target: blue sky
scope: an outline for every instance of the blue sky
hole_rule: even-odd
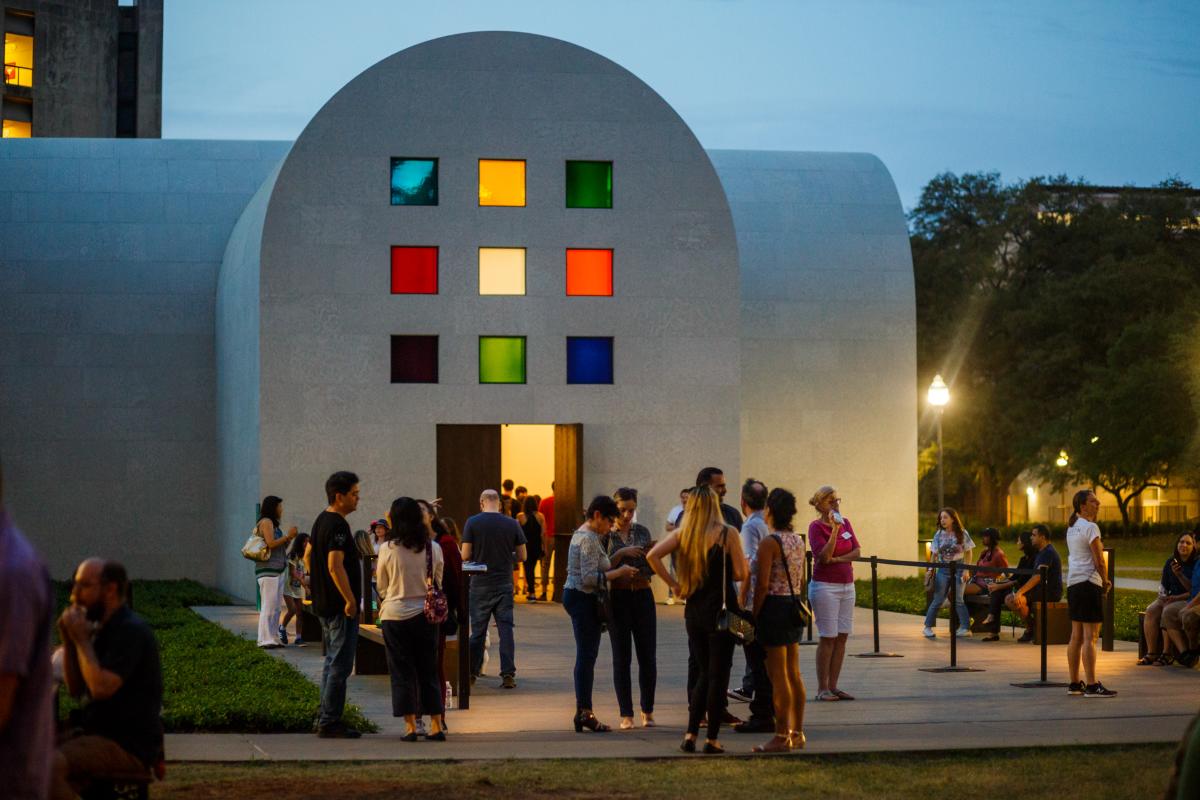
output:
[[[519,30],[557,37],[596,51],[636,73],[676,108],[706,148],[866,151],[880,156],[892,172],[905,207],[912,208],[925,181],[941,171],[998,170],[1006,180],[1061,173],[1099,183],[1149,185],[1173,175],[1200,186],[1200,2],[1068,2],[896,1],[819,3],[757,0],[528,1],[290,0],[167,0],[164,47],[164,137],[178,138],[293,139],[327,99],[359,72],[396,51],[438,36],[475,30]]]

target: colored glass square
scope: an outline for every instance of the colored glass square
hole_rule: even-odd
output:
[[[492,160],[480,159],[479,164],[479,206],[511,206],[522,207],[526,205],[525,168],[526,162],[522,160]]]
[[[613,278],[612,273],[613,251],[608,249],[566,249],[566,296],[613,296]]]
[[[613,172],[613,163],[608,161],[566,161],[566,208],[612,208]]]
[[[526,342],[525,337],[508,337],[480,336],[479,341],[479,383],[484,384],[524,384],[526,380],[526,365],[525,360]]]
[[[479,295],[524,295],[526,291],[526,252],[524,248],[479,248]]]
[[[391,251],[391,294],[438,294],[438,248],[422,246],[392,246]]]
[[[391,383],[438,383],[438,337],[434,335],[392,335],[391,340]]]
[[[567,337],[567,384],[613,384],[613,337]]]
[[[426,206],[438,204],[438,159],[391,158],[391,205],[422,205]]]

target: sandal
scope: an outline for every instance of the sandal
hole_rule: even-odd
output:
[[[829,690],[820,690],[816,696],[816,700],[821,701],[839,701],[842,699],[833,692]]]
[[[752,748],[752,752],[759,753],[765,753],[786,752],[791,749],[791,741],[789,736],[776,734],[773,738],[763,745],[757,745]]]
[[[1136,661],[1136,665],[1143,666],[1156,665],[1159,660],[1163,657],[1163,653],[1147,653]]]
[[[1175,657],[1167,653],[1163,653],[1158,657],[1154,663],[1155,666],[1169,666],[1175,662]]]
[[[833,694],[840,700],[851,701],[855,700],[855,697],[841,690],[833,690]]]
[[[806,744],[806,735],[801,731],[790,731],[788,738],[789,748],[795,750],[804,749]]]

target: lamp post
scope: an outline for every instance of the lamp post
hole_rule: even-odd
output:
[[[942,420],[944,409],[950,398],[948,387],[940,374],[936,374],[928,390],[927,397],[929,404],[937,410],[938,475],[938,510],[944,507],[944,480]]]

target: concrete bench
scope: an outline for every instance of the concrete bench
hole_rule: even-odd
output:
[[[355,665],[355,674],[362,675],[388,674],[385,644],[381,628],[374,624],[362,624],[359,628],[359,634]],[[459,696],[458,641],[455,637],[446,640],[444,656],[444,666],[447,680],[451,685],[453,696]]]

